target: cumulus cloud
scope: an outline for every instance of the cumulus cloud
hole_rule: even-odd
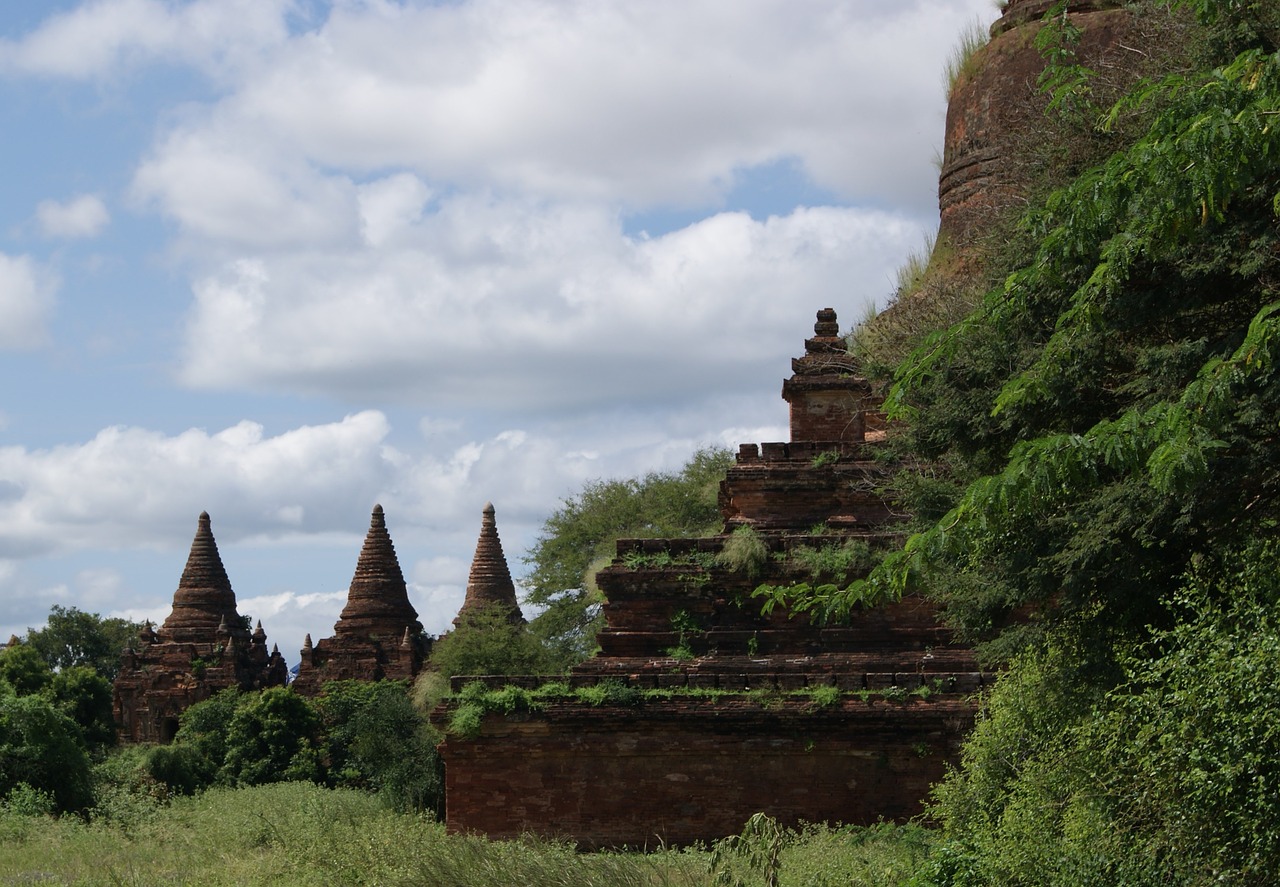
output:
[[[103,201],[96,195],[80,195],[62,203],[51,200],[40,201],[36,209],[36,219],[41,231],[46,237],[61,238],[91,238],[97,236],[110,221],[110,215]]]
[[[391,192],[394,210],[382,209],[379,238],[397,237],[398,247],[295,254],[237,261],[198,281],[186,339],[183,379],[193,387],[262,387],[294,391],[340,391],[349,398],[391,397],[413,403],[522,411],[595,408],[614,401],[675,403],[706,387],[734,390],[738,380],[761,373],[790,347],[812,311],[829,303],[848,307],[851,322],[876,291],[858,291],[853,281],[877,281],[884,290],[896,256],[904,255],[921,236],[917,226],[898,216],[854,209],[812,208],[757,222],[743,213],[721,214],[667,235],[652,239],[624,237],[615,215],[588,207],[548,207],[463,197],[446,200],[438,213],[414,223],[413,207],[425,191]]]
[[[490,187],[564,200],[597,200],[629,206],[706,204],[722,197],[739,171],[793,157],[820,185],[865,202],[906,201],[922,212],[931,210],[935,189],[916,174],[927,167],[941,129],[943,101],[936,73],[952,38],[986,1],[926,2],[821,0],[798,8],[782,0],[757,0],[749,11],[713,0],[639,6],[575,2],[474,0],[455,4],[336,6],[316,31],[282,45],[214,107],[179,123],[140,171],[142,190],[186,224],[201,214],[182,185],[209,169],[246,180],[254,167],[271,179],[306,166],[344,170],[356,179],[387,168],[413,170],[427,182]],[[247,188],[228,197],[211,188],[204,198],[222,203],[238,194],[255,205],[254,191]]]
[[[0,350],[26,350],[43,344],[48,338],[46,325],[53,306],[55,284],[52,275],[27,256],[10,256],[0,253]]]
[[[199,0],[183,4],[156,0],[96,0],[48,18],[39,28],[17,40],[0,40],[0,72],[80,79],[111,77],[123,68],[157,61],[195,65],[212,73],[226,69],[243,69],[260,50],[281,43],[288,35],[285,13],[294,5],[290,0]]]
[[[47,554],[82,547],[120,548],[155,539],[176,521],[185,522],[203,510],[229,515],[240,537],[255,532],[284,534],[296,525],[281,508],[305,505],[311,530],[319,532],[344,526],[350,508],[362,509],[388,482],[390,468],[380,449],[389,427],[384,414],[369,410],[326,425],[302,427],[268,437],[260,424],[246,421],[214,433],[195,428],[174,436],[139,428],[113,427],[102,430],[91,441],[41,450],[12,447],[0,448],[0,473],[21,492],[0,502],[0,556]]]
[[[706,430],[742,412],[723,403],[696,417],[621,416],[572,429],[557,427],[512,428],[472,437],[445,422],[423,421],[442,428],[449,441],[433,435],[393,448],[389,418],[375,410],[268,435],[261,425],[247,420],[215,432],[193,429],[173,436],[141,428],[107,428],[86,442],[49,449],[0,448],[0,476],[12,480],[0,501],[0,578],[12,592],[0,604],[0,630],[13,631],[41,623],[52,603],[69,603],[110,614],[159,620],[167,614],[199,511],[207,510],[242,610],[260,619],[288,657],[295,658],[303,633],[326,637],[343,604],[373,503],[383,504],[415,605],[430,631],[445,631],[460,603],[485,501],[494,501],[512,572],[522,573],[520,558],[560,499],[591,479],[678,468],[699,445],[734,441],[707,438]],[[42,564],[55,565],[56,581],[41,580]],[[783,431],[773,427],[766,435],[775,440]],[[786,415],[780,399],[771,412]]]

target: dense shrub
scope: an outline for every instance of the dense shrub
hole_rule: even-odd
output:
[[[324,774],[321,751],[320,718],[309,701],[288,688],[277,687],[249,696],[236,709],[227,727],[225,757],[218,777],[229,784],[252,785],[274,782],[300,780],[321,781]]]
[[[435,750],[439,738],[410,700],[405,683],[394,681],[368,682],[346,681],[327,683],[317,705],[322,716],[327,739],[330,783],[339,786],[367,788],[376,791],[395,809],[403,811],[443,811],[442,765]]]
[[[17,790],[20,797],[28,796],[31,789],[49,794],[59,812],[80,811],[92,804],[92,789],[89,758],[76,725],[47,700],[37,695],[0,697],[0,800]]]

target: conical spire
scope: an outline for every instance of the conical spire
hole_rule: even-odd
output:
[[[422,631],[416,611],[409,601],[406,584],[386,525],[382,505],[376,505],[373,510],[370,525],[349,590],[348,601],[335,625],[335,637],[382,638],[398,643],[407,627],[416,634]]]
[[[173,609],[157,634],[160,639],[166,641],[209,641],[215,638],[220,627],[225,625],[228,632],[234,634],[243,632],[234,594],[211,531],[210,517],[207,512],[201,512],[188,559],[173,599]]]
[[[513,622],[524,622],[516,597],[514,584],[509,571],[496,526],[495,508],[491,503],[486,503],[483,511],[481,532],[472,562],[465,599],[455,623],[467,613],[495,606],[505,609]]]

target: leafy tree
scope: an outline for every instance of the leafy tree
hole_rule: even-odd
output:
[[[434,747],[439,738],[410,701],[405,681],[343,681],[327,683],[317,703],[326,732],[331,782],[337,785],[376,790],[393,808],[405,811],[439,811],[443,799],[441,765]]]
[[[120,654],[137,634],[141,624],[115,617],[104,618],[95,613],[88,613],[73,607],[54,605],[51,609],[46,626],[40,629],[28,628],[26,642],[40,653],[52,670],[83,666],[93,668],[109,682],[113,682],[119,670]]]
[[[40,695],[0,697],[0,800],[18,789],[20,794],[33,789],[50,794],[59,812],[82,811],[92,803],[92,788],[89,757],[83,745],[76,725]]]
[[[434,643],[430,658],[430,666],[444,676],[465,675],[521,675],[550,673],[559,666],[553,655],[527,625],[511,622],[505,609],[494,606],[463,614],[455,628]]]
[[[938,813],[952,842],[935,857],[930,884],[1271,883],[1280,875],[1280,851],[1267,825],[1275,820],[1275,773],[1276,551],[1258,544],[1280,523],[1280,458],[1274,425],[1280,390],[1280,102],[1280,8],[1273,3],[1191,2],[1205,21],[1197,57],[1217,60],[1138,85],[1100,117],[1102,133],[1125,119],[1128,131],[1107,160],[1085,171],[1028,212],[1018,233],[1022,255],[967,318],[931,336],[898,368],[887,404],[908,429],[899,441],[908,456],[950,469],[953,484],[917,485],[931,496],[922,530],[860,583],[795,602],[836,617],[855,605],[920,588],[940,599],[954,624],[1008,666],[956,770],[939,790]],[[1053,70],[1046,79],[1056,90],[1088,92],[1088,72]],[[1083,107],[1061,91],[1053,106]]]
[[[320,717],[309,701],[286,687],[275,687],[247,697],[232,716],[226,731],[226,752],[219,778],[232,785],[248,785],[297,780],[321,781],[324,777],[321,757]]]
[[[179,728],[174,737],[174,745],[189,748],[195,752],[194,756],[181,758],[183,762],[191,771],[175,777],[175,784],[205,787],[214,783],[227,755],[228,730],[234,715],[247,695],[232,686],[192,706],[182,713]]]
[[[44,695],[61,711],[76,723],[87,746],[92,749],[98,749],[115,744],[116,732],[113,711],[113,694],[112,685],[94,669],[86,666],[73,666],[64,668],[54,675],[50,683],[44,690]]]
[[[1271,420],[1280,386],[1274,363],[1280,254],[1275,198],[1280,189],[1280,131],[1272,124],[1280,99],[1280,60],[1254,47],[1218,66],[1142,82],[1101,121],[1104,128],[1123,116],[1130,123],[1131,142],[1027,213],[1020,231],[1030,260],[1015,266],[967,319],[930,337],[898,370],[888,406],[909,428],[901,442],[911,456],[950,467],[956,482],[948,498],[931,484],[928,511],[940,516],[863,581],[807,605],[838,615],[859,601],[893,597],[912,584],[942,596],[952,620],[972,638],[993,641],[987,652],[1005,657],[1056,625],[1095,636],[1080,648],[1106,671],[1112,645],[1142,637],[1148,624],[1166,617],[1162,605],[1193,558],[1239,542],[1264,522],[1280,519],[1280,475]],[[1277,19],[1275,8],[1249,4],[1230,8]],[[1239,40],[1238,21],[1218,21]],[[1076,89],[1078,79],[1056,79]]]
[[[966,745],[962,770],[939,787],[935,811],[946,823],[949,843],[935,856],[928,883],[1136,884],[1274,883],[1280,875],[1280,839],[1273,826],[1280,813],[1280,737],[1275,729],[1275,688],[1280,675],[1280,549],[1269,540],[1221,563],[1197,569],[1169,606],[1173,628],[1157,632],[1148,645],[1126,656],[1116,688],[1108,692],[1078,678],[1076,653],[1054,643],[1024,652],[995,690],[986,715]]]
[[[544,610],[531,623],[532,631],[553,649],[560,662],[567,666],[590,655],[595,646],[595,635],[599,628],[601,595],[594,583],[593,574],[612,560],[618,538],[667,538],[709,535],[719,531],[723,524],[718,505],[718,487],[733,459],[730,451],[721,447],[698,450],[678,473],[651,473],[640,478],[592,481],[548,518],[525,560],[529,570],[522,582],[528,590],[525,601]]]
[[[21,696],[40,693],[52,680],[53,675],[49,667],[39,653],[29,644],[18,643],[8,647],[0,652],[0,678],[8,684],[16,694]]]

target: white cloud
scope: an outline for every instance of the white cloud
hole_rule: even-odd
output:
[[[277,48],[219,103],[184,115],[139,171],[140,191],[198,235],[218,236],[227,226],[202,229],[200,221],[232,210],[241,199],[244,222],[262,224],[260,210],[284,189],[306,204],[318,177],[304,170],[338,170],[356,180],[390,169],[411,170],[430,186],[443,181],[465,189],[489,187],[558,200],[597,200],[624,206],[715,204],[742,170],[792,157],[822,185],[865,203],[907,202],[919,213],[933,210],[934,184],[921,178],[941,137],[943,104],[937,76],[955,33],[979,11],[994,16],[986,0],[927,2],[822,0],[800,6],[781,0],[756,0],[749,9],[713,0],[647,5],[491,0],[449,4],[336,6],[322,26]]]
[[[43,269],[27,256],[10,256],[0,253],[0,350],[26,350],[44,344],[48,337],[46,326],[52,308],[56,286],[51,274]]]
[[[36,219],[45,237],[62,238],[91,238],[97,236],[110,223],[110,215],[103,201],[95,195],[83,194],[62,203],[48,199],[39,203],[36,209]]]
[[[613,215],[592,208],[547,207],[462,197],[445,200],[439,212],[417,223],[397,221],[399,248],[298,254],[236,262],[197,282],[182,371],[185,383],[199,387],[341,392],[352,399],[393,398],[406,402],[518,411],[595,407],[614,402],[678,402],[712,387],[742,390],[735,381],[763,371],[791,347],[815,309],[828,304],[846,307],[847,322],[857,318],[865,301],[885,291],[894,260],[918,243],[919,229],[903,218],[851,209],[815,208],[758,222],[740,213],[717,215],[665,237],[637,240],[623,236]],[[879,290],[858,292],[856,281],[881,281]]]
[[[281,43],[288,35],[284,15],[293,4],[292,0],[199,0],[183,4],[158,0],[98,0],[50,17],[36,30],[17,40],[0,40],[0,71],[77,79],[109,77],[126,67],[158,61],[197,66],[211,72],[245,67],[262,49]]]
[[[591,479],[678,468],[716,425],[739,412],[736,404],[721,404],[681,418],[623,414],[577,427],[509,428],[444,448],[426,439],[413,450],[395,450],[386,443],[391,428],[385,415],[372,411],[272,435],[248,420],[213,433],[195,429],[174,436],[137,428],[108,428],[84,443],[45,450],[0,447],[0,477],[12,479],[10,495],[0,498],[0,578],[11,591],[0,603],[0,625],[11,631],[41,623],[51,603],[68,603],[112,614],[161,620],[168,611],[199,511],[207,510],[242,611],[261,619],[270,637],[293,660],[305,632],[326,638],[343,604],[373,502],[383,504],[414,604],[429,631],[445,631],[461,600],[486,500],[496,504],[499,528],[513,575],[522,574],[521,557],[556,504]],[[785,405],[777,399],[766,412],[785,416]]]
[[[0,502],[0,538],[4,556],[73,550],[78,547],[120,548],[156,542],[174,523],[187,524],[203,509],[226,517],[237,538],[261,531],[282,535],[296,528],[295,514],[281,511],[282,506],[303,504],[311,532],[346,528],[351,510],[363,510],[389,482],[389,472],[380,451],[389,427],[383,414],[369,410],[326,425],[305,426],[267,438],[261,426],[247,421],[213,434],[195,428],[172,437],[140,428],[107,427],[86,443],[31,451],[21,447],[0,448],[0,472],[19,492]]]
[[[421,220],[424,206],[432,193],[422,181],[412,174],[400,173],[363,186],[359,190],[358,200],[362,235],[365,243],[372,247],[381,247],[400,234],[408,232],[414,224]]]

